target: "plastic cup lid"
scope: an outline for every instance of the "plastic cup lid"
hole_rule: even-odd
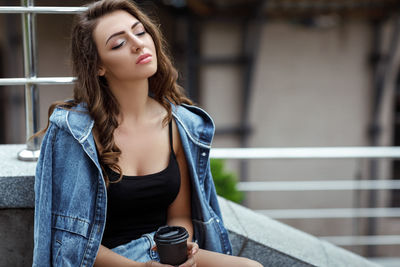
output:
[[[187,231],[184,227],[176,226],[163,226],[159,228],[154,236],[154,238],[155,242],[159,243],[168,244],[174,244],[179,243],[186,240],[189,236],[188,232]]]

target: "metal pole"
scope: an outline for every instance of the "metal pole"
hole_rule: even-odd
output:
[[[375,92],[372,119],[370,131],[370,140],[371,146],[378,146],[381,132],[381,128],[379,125],[379,118],[384,92],[386,86],[389,73],[392,71],[394,58],[397,53],[398,46],[400,38],[400,16],[396,16],[390,42],[388,54],[381,65],[378,65],[374,72],[376,73],[374,82]],[[368,218],[367,231],[368,235],[372,236],[376,234],[377,224],[376,218]],[[379,170],[379,166],[377,160],[371,160],[370,165],[370,171],[371,179],[377,179],[377,174]],[[378,192],[371,190],[369,196],[368,203],[368,207],[373,208],[377,207]],[[372,245],[367,247],[367,257],[374,257],[376,253],[376,247]],[[377,35],[382,34],[378,31],[382,31],[382,24],[377,24]],[[379,47],[377,47],[377,52],[379,52]]]
[[[73,77],[36,77],[34,78],[0,78],[0,86],[10,86],[17,85],[34,84],[38,85],[39,84],[55,85],[64,84],[73,84],[77,78]]]
[[[26,161],[36,161],[40,152],[40,143],[39,138],[30,138],[34,133],[38,131],[39,127],[39,93],[36,84],[27,83],[25,86],[25,101],[26,123],[26,128],[27,148],[18,153],[18,159]],[[22,14],[23,36],[24,62],[24,73],[26,78],[36,78],[36,45],[35,22],[35,14],[29,13]],[[34,0],[21,0],[21,6],[30,7],[34,6]]]
[[[44,6],[37,7],[31,6],[4,6],[0,7],[0,13],[6,13],[11,14],[15,13],[20,14],[18,13],[41,14],[74,14],[79,13],[84,11],[88,8],[86,7],[68,7],[48,6],[44,7]]]
[[[198,102],[199,100],[199,64],[198,48],[199,38],[199,30],[197,20],[194,14],[189,14],[184,17],[186,28],[185,54],[186,60],[185,64],[186,69],[186,73],[187,79],[185,79],[185,88],[188,92],[190,97],[193,101]]]
[[[243,26],[243,31],[242,54],[246,60],[244,71],[242,90],[242,108],[240,118],[240,146],[244,148],[248,146],[248,141],[251,128],[249,125],[249,113],[251,98],[251,94],[254,76],[254,66],[261,41],[260,39],[263,22],[263,12],[267,4],[268,0],[258,0],[255,5],[251,16],[246,19]],[[242,182],[248,180],[248,161],[244,160],[241,160],[240,165],[240,178]]]

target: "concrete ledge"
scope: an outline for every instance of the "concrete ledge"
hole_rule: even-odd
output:
[[[34,193],[33,189],[34,183],[34,175],[36,166],[36,162],[24,162],[17,159],[17,153],[27,147],[24,145],[0,145],[0,208],[34,208]]]
[[[244,207],[223,199],[219,198],[224,220],[232,241],[234,254],[254,259],[266,266],[348,266],[355,267],[359,266],[366,267],[377,265],[359,256],[305,233],[256,213]],[[17,154],[20,150],[24,149],[26,145],[0,145],[0,260],[0,267],[7,266],[30,266],[32,261],[33,239],[34,176],[36,163],[18,161]]]
[[[249,209],[229,201],[220,197],[219,201],[223,215],[224,222],[229,232],[233,245],[234,255],[243,256],[257,260],[265,266],[338,266],[342,267],[347,266],[351,267],[360,266],[380,266],[364,258],[346,250],[324,241],[260,214],[256,213]]]

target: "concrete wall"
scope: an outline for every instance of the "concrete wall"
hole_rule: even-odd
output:
[[[0,236],[1,240],[0,249],[0,267],[7,267],[11,266],[15,267],[23,267],[32,265],[33,249],[33,219],[34,213],[33,209],[0,209]]]
[[[250,137],[250,147],[341,146],[358,146],[367,145],[366,134],[369,119],[370,105],[370,76],[366,61],[369,50],[370,31],[366,23],[351,21],[340,27],[325,29],[307,28],[282,22],[269,22],[263,26],[261,34],[261,43],[255,68],[250,117],[250,122],[255,132]],[[217,126],[230,126],[238,122],[241,70],[237,68],[223,67],[206,67],[203,72],[202,102],[213,117]],[[308,162],[302,166],[303,162],[294,165],[289,168],[281,168],[289,162],[279,162],[251,161],[249,178],[257,180],[274,179],[272,180],[307,178],[312,179],[319,178],[336,179],[340,177],[352,178],[358,169],[355,163],[346,163],[342,167],[339,163],[325,162]],[[239,28],[210,24],[204,30],[204,54],[223,54],[234,54],[239,52],[235,45],[240,42]],[[237,140],[216,137],[214,146],[238,146]],[[221,46],[222,39],[233,46]]]

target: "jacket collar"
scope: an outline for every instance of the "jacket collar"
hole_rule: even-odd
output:
[[[62,108],[56,108],[50,118],[50,122],[55,124],[62,129],[68,132],[77,140],[82,144],[88,138],[92,131],[94,125],[94,121],[93,121],[88,113],[85,103],[81,103],[74,107],[69,110]]]
[[[198,107],[186,104],[182,104],[178,106],[172,104],[172,113],[176,120],[177,124],[181,125],[183,129],[192,141],[196,144],[206,148],[210,148],[212,141],[214,135],[215,127],[214,123],[211,117],[202,109]]]

